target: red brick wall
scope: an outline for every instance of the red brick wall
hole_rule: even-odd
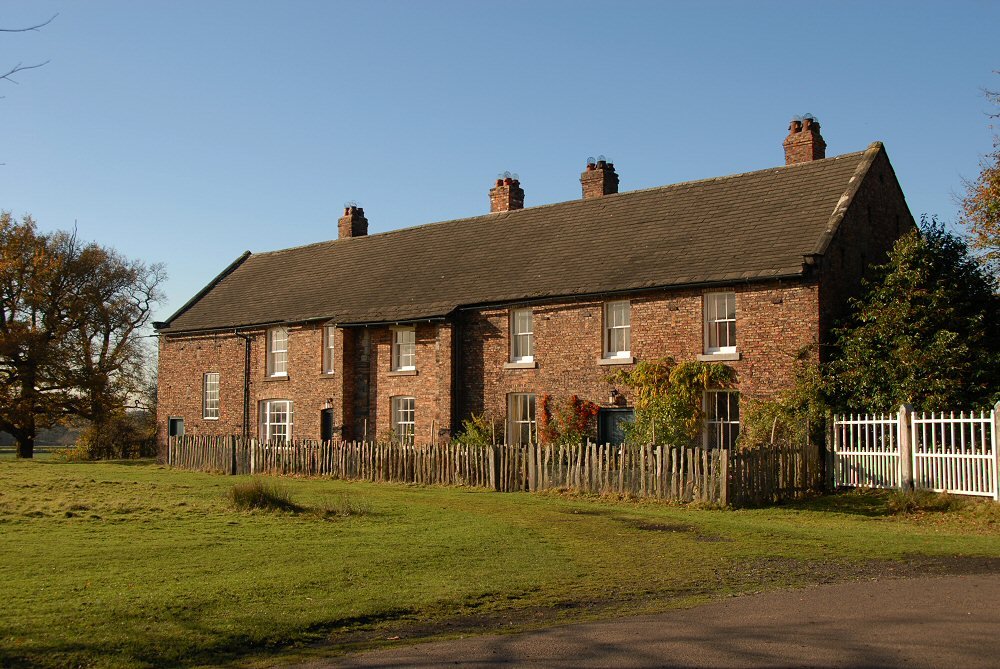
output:
[[[884,263],[896,239],[916,226],[885,152],[880,151],[855,195],[824,256],[820,261],[819,273],[821,305],[820,328],[824,345],[831,341],[831,329],[839,324],[848,313],[849,299],[861,294],[863,277],[872,278],[874,266]],[[824,346],[824,356],[829,348]]]
[[[598,364],[602,355],[603,300],[582,300],[533,306],[536,369],[504,369],[504,364],[509,360],[508,309],[495,309],[466,312],[461,320],[458,419],[482,412],[498,417],[506,416],[506,394],[514,392],[548,393],[560,398],[574,394],[606,406],[613,387],[626,396],[625,402],[632,404],[626,388],[610,383],[607,377],[622,366]],[[800,349],[816,342],[818,334],[818,293],[815,284],[775,284],[736,287],[737,296],[737,342],[741,360],[726,363],[736,368],[743,396],[770,394],[788,385],[793,375],[795,356]],[[672,356],[676,361],[695,360],[703,351],[703,294],[714,290],[661,291],[631,297],[631,351],[636,361]]]
[[[369,437],[386,434],[391,428],[390,398],[399,395],[416,396],[416,431],[426,439],[433,430],[446,438],[451,422],[451,324],[423,323],[416,325],[416,374],[402,376],[391,372],[391,331],[388,327],[366,328],[371,340],[370,364],[363,372],[370,394],[367,415],[354,415],[358,376],[356,366],[359,341],[366,329],[336,330],[335,372],[331,375],[322,374],[322,325],[289,327],[287,378],[266,377],[265,329],[251,332],[251,434],[258,434],[259,402],[268,399],[286,399],[294,401],[294,438],[319,439],[321,411],[326,408],[334,409],[334,425],[345,426],[344,437],[361,439],[366,425]],[[161,439],[165,438],[167,417],[184,417],[186,434],[230,435],[242,433],[244,362],[244,341],[231,332],[211,335],[161,336],[159,355],[159,423]],[[202,378],[207,371],[220,373],[220,416],[218,420],[202,419]]]
[[[186,434],[241,434],[243,425],[244,340],[231,332],[199,336],[161,336],[159,350],[158,424],[161,438],[165,438],[167,417],[184,417]],[[294,437],[319,439],[321,408],[335,408],[335,424],[342,425],[343,331],[336,331],[337,354],[335,358],[336,369],[333,375],[322,375],[322,326],[289,327],[288,346],[288,377],[272,379],[266,377],[265,329],[246,332],[251,338],[250,413],[250,429],[252,436],[258,433],[258,410],[260,401],[267,399],[289,399],[294,401]],[[218,372],[220,376],[220,415],[218,420],[202,419],[202,378],[206,372]]]

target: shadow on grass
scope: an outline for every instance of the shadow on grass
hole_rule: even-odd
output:
[[[827,494],[804,500],[788,502],[781,505],[785,508],[826,513],[839,513],[869,517],[885,517],[893,514],[888,507],[889,491],[856,489],[848,491]]]
[[[254,658],[272,658],[291,648],[318,644],[327,645],[330,634],[340,630],[363,629],[381,624],[407,620],[416,613],[412,608],[391,608],[361,616],[332,618],[295,629],[285,628],[262,621],[255,631],[227,633],[201,621],[176,619],[171,620],[180,630],[177,634],[163,633],[148,629],[147,620],[139,616],[126,616],[122,619],[136,630],[146,627],[145,631],[124,642],[111,641],[107,643],[76,641],[32,645],[29,649],[0,648],[0,667],[7,669],[22,669],[43,667],[89,666],[95,658],[114,658],[117,664],[142,667],[161,667],[175,669],[194,666],[217,665],[227,666]],[[189,639],[204,640],[197,644],[190,644]]]

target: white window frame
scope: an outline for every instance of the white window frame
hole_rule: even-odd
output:
[[[736,293],[732,291],[707,293],[703,297],[704,331],[704,349],[706,354],[731,354],[737,352],[736,311]],[[728,306],[732,306],[730,318]]]
[[[510,340],[510,361],[516,363],[529,363],[534,361],[533,313],[531,308],[518,308],[509,310]]]
[[[703,406],[705,415],[704,434],[704,447],[709,448],[717,448],[732,449],[735,445],[740,433],[740,396],[738,391],[732,390],[717,389],[704,391]],[[719,403],[725,396],[725,404]]]
[[[208,372],[203,375],[203,419],[208,420],[218,420],[220,412],[220,373],[216,372]]]
[[[629,299],[605,302],[603,312],[603,358],[607,359],[626,358],[631,358],[631,308]],[[621,348],[617,348],[615,340],[619,338],[619,333],[623,333],[621,337]]]
[[[293,438],[294,416],[294,406],[292,400],[278,399],[269,399],[260,402],[260,438],[264,441],[289,441]]]
[[[415,437],[415,398],[411,396],[397,396],[391,398],[391,424],[394,435],[399,443],[413,445]]]
[[[288,327],[280,326],[267,329],[266,341],[267,375],[270,377],[288,377]]]
[[[332,325],[324,325],[323,330],[322,370],[322,374],[330,375],[335,373],[335,362],[336,326]]]
[[[415,327],[411,326],[407,327],[393,327],[392,332],[391,365],[391,371],[414,371],[416,359]]]
[[[537,408],[536,395],[532,393],[510,393],[507,397],[507,407],[508,427],[507,440],[509,444],[537,443]],[[525,429],[527,433],[527,441],[523,440]]]

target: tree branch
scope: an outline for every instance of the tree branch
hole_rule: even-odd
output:
[[[44,22],[39,24],[23,28],[18,28],[14,29],[10,28],[0,28],[0,32],[21,32],[36,31],[52,22],[59,14],[57,13]]]
[[[0,76],[0,80],[6,80],[17,85],[19,83],[10,77],[19,72],[27,70],[39,68],[49,63],[49,60],[33,65],[29,65],[25,66],[20,63],[12,68],[7,72],[1,75]]]

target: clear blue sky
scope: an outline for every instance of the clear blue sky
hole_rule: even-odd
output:
[[[0,82],[0,208],[33,215],[43,229],[78,227],[80,235],[150,262],[165,262],[171,278],[157,319],[166,317],[244,250],[263,251],[333,238],[344,201],[360,202],[375,232],[487,212],[490,182],[504,169],[519,173],[529,206],[579,198],[579,174],[588,155],[605,154],[615,161],[624,191],[781,165],[781,143],[791,116],[810,112],[820,119],[830,155],[860,150],[876,139],[885,142],[912,211],[954,220],[961,178],[976,176],[979,157],[992,146],[982,87],[1000,88],[999,2],[793,2],[743,3],[445,1],[386,2],[91,2],[6,0],[0,7],[0,27],[17,27],[60,15],[39,33],[0,33],[0,66],[51,60],[46,67],[18,75],[19,86]]]

